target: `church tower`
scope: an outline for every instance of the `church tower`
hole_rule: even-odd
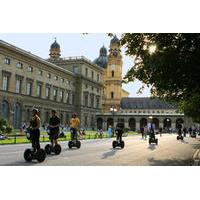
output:
[[[50,50],[49,57],[50,55],[50,59],[56,59],[60,58],[61,54],[60,55],[61,49],[60,51],[60,46],[57,42],[55,37],[55,40],[53,44],[51,46],[49,52]]]
[[[112,39],[110,43],[110,47],[109,51],[107,68],[105,69],[104,74],[103,81],[104,79],[104,93],[103,108],[103,112],[110,112],[110,108],[116,108],[118,111],[120,107],[120,103],[122,96],[122,57],[120,47],[120,43],[119,39],[115,35]]]

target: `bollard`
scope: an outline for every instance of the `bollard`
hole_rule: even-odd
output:
[[[16,137],[17,133],[15,133],[14,140],[14,144],[16,144]]]

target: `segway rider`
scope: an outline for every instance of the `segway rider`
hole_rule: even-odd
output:
[[[116,128],[117,142],[118,140],[121,144],[122,140],[122,136],[124,127],[124,124],[122,123],[117,123]]]
[[[52,110],[52,116],[49,121],[49,125],[50,131],[49,133],[52,146],[53,147],[58,144],[58,143],[57,139],[58,140],[60,123],[60,118],[56,115],[56,111],[54,110]]]
[[[74,113],[73,112],[72,117],[70,121],[70,125],[71,139],[72,141],[77,140],[77,135],[78,127],[80,123],[80,122],[79,118],[78,118],[76,113]]]
[[[155,125],[152,123],[151,122],[150,129],[150,138],[155,139],[155,134],[154,129]]]
[[[38,115],[39,112],[38,109],[34,108],[32,111],[32,116],[33,116],[30,122],[30,131],[31,137],[32,147],[34,152],[38,151],[40,148],[40,140],[39,142],[40,134],[40,128],[39,130],[41,122],[41,121]]]

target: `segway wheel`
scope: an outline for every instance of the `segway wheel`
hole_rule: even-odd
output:
[[[155,140],[156,145],[158,145],[158,139]]]
[[[58,144],[57,143],[54,147],[54,152],[57,156],[58,155],[61,153],[61,146]]]
[[[44,161],[46,157],[46,153],[44,149],[41,149],[37,151],[36,157],[38,161],[39,163],[40,161],[40,163]]]
[[[149,139],[149,144],[151,144],[151,139]]]
[[[114,149],[115,147],[116,149],[117,144],[117,141],[113,141],[112,145]]]
[[[179,140],[179,136],[177,136],[177,140]]]
[[[31,162],[33,158],[31,149],[26,149],[24,153],[24,158],[27,162]]]
[[[48,143],[45,147],[45,150],[46,154],[51,154],[52,150],[52,146],[49,144]]]
[[[183,140],[183,136],[181,136],[181,140]]]
[[[122,142],[120,143],[121,149],[123,149],[125,145],[124,141],[120,141]]]
[[[73,146],[73,141],[69,141],[68,143],[68,147],[71,149]]]
[[[79,141],[76,142],[76,147],[79,149],[81,146],[81,142]]]

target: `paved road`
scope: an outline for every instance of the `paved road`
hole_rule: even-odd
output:
[[[119,149],[111,149],[112,139],[103,139],[82,141],[82,145],[81,149],[76,149],[70,150],[67,146],[67,142],[62,142],[61,145],[63,149],[62,150],[61,154],[57,156],[53,155],[47,156],[46,160],[42,163],[38,163],[34,161],[30,163],[26,163],[23,158],[23,154],[24,150],[30,146],[30,144],[12,145],[0,145],[0,165],[17,166],[76,166],[144,166],[172,166],[191,165],[193,155],[194,155],[197,149],[200,149],[200,138],[195,139],[187,137],[184,141],[176,141],[176,135],[164,134],[162,137],[158,136],[159,142],[158,146],[153,144],[149,146],[148,141],[141,140],[141,136],[131,136],[124,138],[125,143],[125,147],[123,150]],[[45,144],[43,142],[42,146],[43,148]]]

